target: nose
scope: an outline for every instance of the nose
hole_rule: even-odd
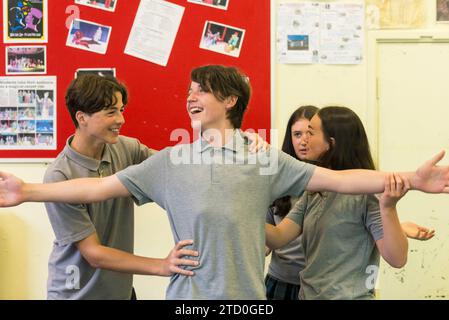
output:
[[[192,102],[197,100],[196,94],[192,91],[190,92],[189,93],[187,97],[187,102]]]
[[[301,138],[300,142],[301,143],[299,144],[304,146],[308,144],[309,137],[308,134],[304,134]]]
[[[119,113],[116,119],[116,122],[120,124],[124,124],[125,123],[125,119],[122,112],[119,112]]]

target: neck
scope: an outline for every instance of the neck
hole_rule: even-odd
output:
[[[230,126],[225,126],[222,128],[217,128],[207,129],[202,131],[202,136],[208,143],[214,147],[221,147],[225,145],[226,145],[229,140],[232,140],[234,133],[236,129],[229,125]]]
[[[75,133],[74,137],[71,142],[71,147],[77,152],[87,157],[99,160],[101,159],[105,145],[105,143],[96,141],[92,137],[88,137],[78,130]]]

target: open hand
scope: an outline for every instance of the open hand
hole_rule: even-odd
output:
[[[25,183],[20,179],[11,174],[4,172],[0,172],[0,207],[8,207],[15,206],[22,203],[24,200],[24,187]]]
[[[437,166],[437,164],[444,156],[446,152],[442,151],[430,159],[420,166],[412,177],[411,181],[413,189],[419,190],[428,193],[449,193],[449,166]]]
[[[401,226],[403,230],[407,237],[412,239],[425,241],[430,239],[434,237],[435,233],[435,229],[431,229],[418,225],[413,222],[408,221],[406,222],[401,223]]]

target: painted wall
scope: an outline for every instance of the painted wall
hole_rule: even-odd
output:
[[[374,140],[376,122],[370,109],[375,103],[370,100],[374,75],[370,67],[370,61],[376,58],[375,50],[366,50],[363,64],[355,66],[283,65],[274,63],[274,82],[275,86],[273,122],[274,128],[280,129],[279,142],[282,137],[285,125],[290,114],[298,106],[305,104],[314,104],[320,106],[335,104],[348,106],[355,110],[367,125],[370,138]],[[13,208],[0,209],[0,299],[45,299],[46,295],[47,261],[54,236],[46,215],[43,204],[30,203]],[[170,228],[164,211],[154,205],[148,204],[136,210],[136,254],[157,257],[165,257],[173,246]],[[135,285],[139,299],[163,299],[168,278],[135,276]],[[2,164],[0,169],[17,175],[29,182],[40,182],[46,169],[45,164]],[[428,8],[428,22],[424,30],[430,34],[434,31],[449,30],[449,25],[437,25],[432,22],[435,16],[434,1],[426,1]],[[374,48],[370,43],[377,37],[393,31],[368,31],[367,36],[367,48]],[[282,0],[273,0],[275,6]]]

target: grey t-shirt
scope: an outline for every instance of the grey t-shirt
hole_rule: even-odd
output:
[[[348,195],[329,192],[315,193],[306,192],[296,204],[287,217],[302,226],[303,236],[302,244],[306,260],[306,266],[300,274],[301,284],[299,299],[374,299],[374,288],[372,278],[372,268],[378,268],[379,262],[379,254],[375,241],[383,238],[383,230],[378,201],[375,195]]]
[[[120,180],[137,200],[139,204],[154,201],[167,211],[175,241],[186,239],[194,239],[193,249],[198,250],[200,255],[200,265],[193,269],[196,275],[189,277],[177,274],[172,277],[166,293],[167,299],[265,299],[264,275],[265,243],[265,210],[273,200],[286,195],[298,195],[302,193],[313,173],[315,167],[301,162],[272,148],[270,156],[278,155],[278,159],[266,162],[265,153],[253,155],[249,154],[247,143],[238,129],[229,143],[221,148],[214,148],[201,139],[192,144],[176,146],[172,148],[166,148],[140,165],[130,167],[116,174]],[[268,175],[263,169],[265,163],[271,165],[272,171]]]
[[[102,245],[133,253],[134,233],[134,205],[132,197],[108,200],[104,202],[88,204],[45,203],[47,212],[56,237],[50,257],[48,266],[47,299],[127,299],[131,298],[132,282],[133,275],[107,270],[92,268],[74,244],[96,232]],[[154,152],[134,139],[121,136],[118,143],[105,146],[101,161],[87,157],[77,152],[70,147],[70,143],[73,137],[69,138],[65,148],[48,168],[44,178],[44,182],[58,182],[75,178],[108,176],[131,165],[137,164],[148,158]]]
[[[268,274],[273,277],[283,282],[291,284],[300,285],[300,281],[299,274],[303,269],[305,265],[305,259],[303,250],[301,245],[302,239],[302,235],[301,235],[285,246],[281,248],[272,251],[270,263],[268,269]],[[275,214],[272,208],[267,211],[266,222],[273,225],[277,225],[281,222],[283,218]],[[295,203],[298,201],[298,197],[292,197],[290,200],[293,208]]]

